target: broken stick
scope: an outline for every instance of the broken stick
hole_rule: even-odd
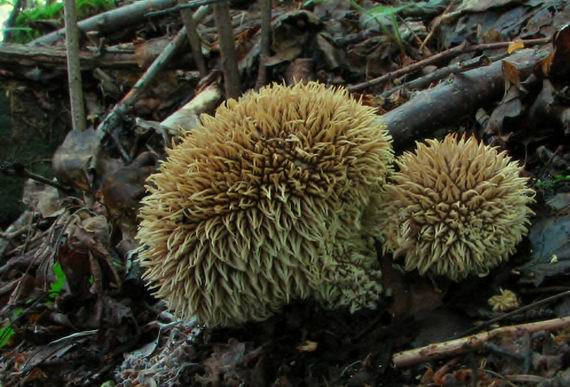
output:
[[[416,97],[383,115],[379,118],[387,127],[394,140],[394,147],[401,149],[409,146],[427,136],[434,131],[455,124],[460,118],[471,114],[483,105],[499,98],[503,94],[504,88],[503,60],[514,64],[519,71],[521,79],[525,79],[532,71],[535,65],[548,55],[549,50],[541,50],[523,49],[504,59],[479,68],[463,72],[452,77],[448,82],[444,82],[433,88],[420,93]]]
[[[124,114],[128,112],[152,82],[160,71],[172,58],[178,50],[187,40],[187,35],[186,28],[182,27],[174,38],[154,61],[145,72],[128,93],[117,103],[113,109],[97,127],[97,136],[101,139],[117,125]],[[210,6],[203,6],[195,12],[193,18],[197,24],[209,13]],[[122,158],[126,157],[123,153]]]
[[[362,90],[402,76],[416,71],[428,65],[430,65],[446,59],[452,58],[460,54],[465,53],[479,51],[502,48],[506,48],[516,42],[497,42],[493,43],[488,43],[469,46],[465,43],[449,49],[394,71],[373,79],[357,84],[349,86],[347,89],[352,92]],[[526,47],[536,45],[547,44],[552,38],[548,37],[546,38],[541,38],[525,40],[520,40]]]
[[[27,69],[35,67],[45,68],[66,69],[66,48],[61,46],[53,47],[48,46],[44,47],[33,47],[23,44],[9,43],[0,44],[0,66],[4,69],[18,70]],[[137,68],[137,59],[133,50],[125,49],[107,48],[104,53],[97,53],[96,51],[87,49],[79,52],[80,65],[82,70],[93,69],[97,67],[108,68]]]
[[[439,359],[449,356],[453,356],[480,349],[484,344],[496,337],[503,335],[519,335],[524,332],[533,333],[541,331],[549,331],[562,329],[570,326],[570,315],[565,317],[531,323],[501,327],[493,330],[462,338],[430,345],[397,353],[393,355],[392,359],[394,366],[401,368],[410,366],[425,362]]]
[[[102,34],[106,34],[118,31],[126,28],[135,26],[140,23],[146,20],[145,14],[150,10],[158,10],[171,7],[176,5],[176,0],[142,0],[117,8],[113,9],[83,20],[78,23],[78,29],[84,33],[97,30]],[[65,29],[63,28],[56,31],[52,32],[30,42],[29,45],[50,45],[62,39],[65,35]]]

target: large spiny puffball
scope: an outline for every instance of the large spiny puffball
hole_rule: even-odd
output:
[[[294,299],[314,297],[327,307],[346,306],[352,310],[370,306],[381,297],[375,255],[366,249],[364,224],[368,206],[380,193],[393,159],[390,137],[372,109],[351,98],[346,91],[314,83],[289,87],[274,84],[220,106],[214,116],[201,116],[202,124],[190,132],[179,145],[168,151],[168,156],[158,172],[149,178],[147,188],[149,194],[142,202],[137,238],[141,245],[139,255],[145,278],[156,295],[166,301],[171,310],[184,319],[195,315],[207,326],[229,326],[252,320],[263,320]]]
[[[405,270],[418,270],[420,274],[429,273],[446,276],[455,281],[461,280],[469,275],[485,275],[492,268],[507,260],[528,230],[529,218],[533,213],[529,207],[534,201],[534,192],[527,187],[527,179],[519,176],[521,169],[506,153],[478,142],[473,138],[458,138],[449,134],[443,141],[431,140],[418,145],[414,153],[405,153],[395,161],[399,169],[385,186],[384,207],[378,218],[381,222],[379,232],[382,236],[385,249],[393,251],[396,257],[405,257]]]

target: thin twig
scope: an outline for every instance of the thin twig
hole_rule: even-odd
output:
[[[146,21],[145,14],[150,7],[154,9],[162,9],[176,5],[176,0],[140,0],[96,15],[92,17],[82,20],[77,23],[78,27],[82,32],[86,33],[90,31],[98,31],[103,35],[129,28],[133,28],[138,24]],[[43,36],[28,43],[30,46],[39,45],[49,45],[54,43],[63,38],[65,34],[65,30],[63,28]]]
[[[510,312],[501,315],[497,317],[484,322],[472,328],[458,334],[453,337],[455,338],[468,335],[490,326],[510,317],[517,315],[542,306],[550,303],[559,299],[570,295],[570,290],[562,292],[546,298],[518,308]]]
[[[411,81],[407,82],[385,91],[381,95],[381,97],[385,98],[402,89],[413,90],[418,90],[428,86],[433,83],[441,80],[452,74],[456,74],[482,66],[488,65],[493,62],[503,59],[508,54],[505,54],[490,58],[484,55],[475,58],[464,62],[457,63],[438,69],[431,73]]]
[[[405,351],[394,354],[392,360],[394,365],[401,368],[411,366],[417,364],[442,358],[448,356],[453,356],[480,349],[487,343],[494,338],[503,335],[511,334],[532,333],[542,331],[549,331],[562,329],[570,326],[570,315],[565,317],[531,323],[510,326],[498,328],[493,330],[462,338],[439,343],[432,344],[423,347]]]
[[[72,119],[72,124],[73,130],[78,130],[82,131],[86,129],[86,124],[81,75],[79,53],[79,31],[77,25],[77,13],[75,0],[64,0],[64,14],[66,34],[65,36],[67,52],[67,65],[68,79]]]
[[[430,32],[428,34],[424,40],[421,44],[419,48],[420,51],[422,51],[429,41],[441,23],[444,15],[446,15],[454,4],[455,4],[455,1],[451,1],[440,16],[435,17],[433,22],[432,23]]]
[[[241,93],[240,78],[234,41],[230,14],[227,0],[224,0],[213,5],[214,17],[218,31],[220,51],[221,55],[224,78],[224,83],[226,95],[226,99],[239,97]]]
[[[50,186],[51,186],[68,194],[72,192],[72,189],[57,182],[51,180],[47,178],[33,173],[28,171],[22,164],[16,163],[3,163],[0,167],[0,173],[10,176],[15,176],[23,178],[28,178]]]
[[[136,102],[164,67],[173,57],[176,52],[186,43],[187,39],[186,27],[182,27],[174,38],[148,68],[145,72],[132,88],[121,100],[97,127],[97,134],[100,139],[104,138],[106,134],[110,133],[119,123],[123,116],[130,111]],[[206,5],[198,9],[193,16],[195,22],[198,23],[208,14],[210,7]]]
[[[271,54],[270,50],[271,42],[271,36],[272,0],[260,0],[261,18],[261,42],[258,75],[255,87],[257,89],[261,88],[267,81],[267,71],[266,60]]]
[[[181,9],[180,13],[187,33],[188,40],[191,46],[192,53],[196,66],[197,67],[201,77],[205,77],[208,72],[205,59],[202,53],[200,37],[197,30],[197,23],[194,21],[193,12],[191,9]]]
[[[413,72],[421,68],[438,62],[444,59],[450,58],[460,54],[482,50],[504,48],[512,44],[514,42],[496,42],[494,43],[481,44],[469,46],[465,43],[447,50],[441,52],[430,57],[381,76],[361,83],[350,86],[347,89],[352,92],[359,91]],[[550,42],[551,37],[543,38],[524,40],[522,41],[526,47],[534,45],[544,44]]]

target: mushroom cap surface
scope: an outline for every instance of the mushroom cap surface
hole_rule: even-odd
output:
[[[420,274],[428,273],[446,276],[457,282],[471,274],[484,275],[492,268],[507,260],[528,230],[529,218],[533,213],[529,207],[534,201],[534,192],[527,187],[528,178],[520,177],[521,168],[505,153],[471,138],[459,138],[449,134],[443,141],[431,140],[418,144],[415,152],[406,152],[396,160],[398,172],[393,174],[385,187],[379,232],[385,249],[394,252],[395,257],[404,257],[406,270],[418,270]]]
[[[371,108],[361,104],[343,90],[312,82],[289,87],[275,84],[244,95],[238,100],[229,100],[218,108],[214,116],[202,115],[201,124],[186,135],[178,145],[168,151],[167,158],[147,181],[148,194],[142,201],[137,239],[140,243],[139,256],[145,279],[157,297],[164,299],[177,316],[185,319],[195,315],[207,326],[227,326],[253,320],[264,320],[293,299],[302,299],[313,295],[327,282],[332,283],[330,274],[339,263],[337,257],[341,254],[350,261],[350,253],[346,254],[354,238],[362,232],[362,217],[373,196],[379,194],[393,159],[390,136]]]

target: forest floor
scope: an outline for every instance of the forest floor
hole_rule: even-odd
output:
[[[230,1],[230,16],[239,73],[239,93],[270,82],[316,81],[345,87],[386,119],[398,155],[423,139],[453,132],[473,134],[487,144],[500,147],[521,163],[537,195],[530,230],[512,258],[483,277],[470,277],[458,283],[403,272],[378,251],[387,297],[377,309],[355,312],[325,310],[311,300],[292,304],[267,320],[234,328],[207,329],[192,321],[179,321],[146,288],[134,253],[138,203],[144,194],[144,180],[155,170],[166,145],[180,134],[180,121],[190,130],[201,113],[211,113],[231,93],[220,53],[220,36],[209,2],[198,1],[201,11],[176,8],[176,1],[159,0],[139,14],[133,11],[82,28],[79,54],[88,131],[71,130],[65,56],[62,35],[45,35],[64,26],[60,16],[29,22],[33,35],[14,34],[0,49],[0,72],[12,128],[0,131],[0,172],[19,189],[17,210],[2,214],[0,240],[0,386],[173,386],[196,385],[235,386],[471,386],[570,386],[570,105],[570,4],[565,1],[429,1],[389,2],[330,0],[273,1],[270,48],[261,76],[259,69],[262,36],[260,2]],[[193,53],[186,37],[192,26],[187,20],[193,11],[202,54]],[[21,151],[33,140],[50,147],[39,153]],[[127,26],[116,22],[128,15],[132,18]],[[95,8],[83,16],[95,17],[102,9]],[[500,306],[488,300],[498,295]],[[124,3],[106,12],[119,12]]]

